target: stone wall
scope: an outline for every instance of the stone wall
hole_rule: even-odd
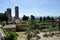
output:
[[[17,25],[16,27],[16,31],[22,31],[26,30],[27,26],[28,27],[30,26],[27,24],[20,24],[22,25]]]

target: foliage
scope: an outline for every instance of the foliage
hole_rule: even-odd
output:
[[[47,16],[47,19],[50,20],[52,18],[49,16]]]
[[[40,30],[40,25],[36,24],[35,24],[33,26],[32,24],[32,28],[30,25],[31,29],[35,30],[38,29]]]
[[[29,27],[26,32],[27,36],[27,40],[30,40],[31,36],[32,38],[32,34]]]
[[[37,29],[33,30],[35,29],[28,28],[26,32],[27,36],[27,39],[30,40],[31,38],[36,36],[39,32],[39,30]]]
[[[49,25],[48,31],[51,33],[53,30],[54,29],[50,26]]]
[[[51,16],[51,20],[54,20],[53,16],[52,18]]]
[[[6,14],[4,14],[0,13],[0,21],[8,21],[8,18]]]
[[[42,22],[42,17],[40,17],[40,22]]]
[[[22,19],[23,20],[28,20],[29,18],[29,17],[24,15]]]
[[[44,23],[46,19],[46,18],[44,15],[43,20]]]
[[[31,20],[30,19],[29,24],[36,24],[36,21],[35,20]]]
[[[53,28],[57,26],[53,24],[52,26]]]
[[[35,20],[35,18],[32,14],[31,16],[31,20]]]
[[[43,22],[49,22],[54,20],[54,17],[46,16],[48,17],[43,16],[45,17],[40,18],[42,17],[39,18],[43,20]]]
[[[33,36],[38,36],[36,34],[40,33],[39,32],[39,31],[40,30],[36,29],[32,31],[34,34]]]
[[[17,36],[18,36],[16,32],[8,31],[5,30],[5,35],[6,33],[7,40],[17,40]]]
[[[60,29],[58,27],[54,27],[53,29],[54,31],[58,31]]]

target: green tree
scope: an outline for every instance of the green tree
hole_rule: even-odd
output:
[[[35,20],[35,18],[32,14],[31,16],[31,20]]]
[[[0,13],[0,21],[6,21],[7,23],[8,19],[8,18],[6,14]]]
[[[51,17],[51,20],[54,20],[54,17]]]
[[[51,17],[49,16],[47,16],[47,21],[50,21],[51,19]]]
[[[43,20],[44,23],[46,19],[46,18],[44,15]]]
[[[23,20],[28,20],[29,18],[29,17],[24,15],[22,19]]]
[[[50,16],[47,16],[47,19],[50,19]]]
[[[32,38],[32,34],[30,28],[27,28],[26,32],[27,36],[27,40],[30,40]]]
[[[40,22],[42,22],[42,17],[40,17]]]

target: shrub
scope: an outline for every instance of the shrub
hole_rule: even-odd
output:
[[[33,29],[34,36],[37,36],[35,35],[39,33],[39,31],[40,30],[36,29],[34,31]]]
[[[17,40],[17,36],[18,36],[16,32],[8,31],[5,30],[5,35],[6,33],[7,40]]]

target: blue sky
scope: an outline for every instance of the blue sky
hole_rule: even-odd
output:
[[[24,15],[31,16],[29,15],[40,16],[60,16],[60,0],[0,0],[0,12],[4,12],[7,8],[11,8],[12,10],[12,16],[15,16],[15,8],[14,10],[15,6],[19,6],[19,17],[22,17]]]

